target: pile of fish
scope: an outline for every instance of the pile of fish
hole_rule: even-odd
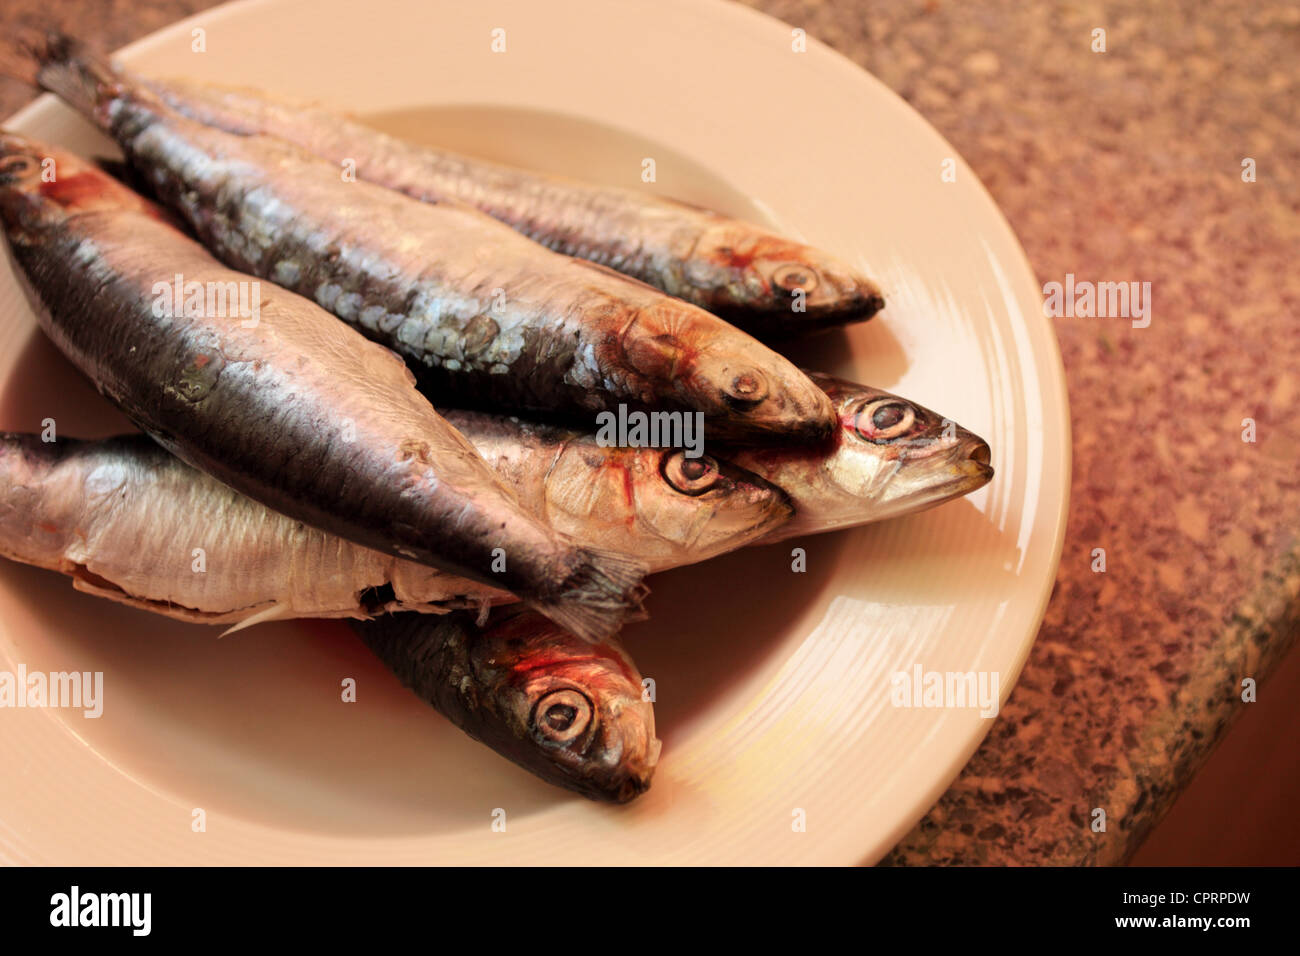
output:
[[[403,682],[469,734],[545,779],[596,799],[624,802],[647,789],[659,754],[651,701],[618,633],[624,621],[644,614],[644,576],[740,548],[904,515],[970,492],[991,480],[989,446],[951,421],[890,393],[798,368],[767,344],[869,318],[884,305],[878,286],[828,254],[719,214],[652,196],[531,173],[400,141],[312,105],[282,102],[259,92],[137,78],[60,34],[19,39],[3,69],[59,96],[116,141],[127,162],[118,172],[12,133],[0,133],[0,213],[9,247],[46,335],[144,433],[93,442],[0,434],[0,554],[70,576],[77,589],[178,619],[238,629],[277,618],[345,618]],[[597,416],[666,413],[701,423],[709,448],[610,442]]]

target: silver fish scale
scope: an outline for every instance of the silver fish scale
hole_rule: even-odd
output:
[[[126,100],[112,131],[132,160],[220,258],[246,271],[284,283],[409,360],[427,394],[474,406],[538,412],[591,422],[591,414],[623,405],[703,412],[714,434],[819,441],[834,427],[827,399],[789,361],[715,315],[600,264],[617,261],[627,270],[640,259],[646,272],[670,268],[699,241],[698,217],[679,208],[629,203],[621,190],[592,188],[567,211],[566,226],[549,231],[563,238],[563,248],[601,259],[601,263],[558,255],[451,193],[422,201],[392,182],[379,186],[366,175],[346,176],[344,167],[272,134],[239,135],[189,119],[124,81],[114,94]],[[538,210],[554,206],[564,187],[535,177],[505,200],[522,216],[555,223]],[[476,191],[480,205],[499,188],[457,175],[450,178]],[[753,401],[737,391],[756,382],[764,386]],[[385,160],[368,152],[363,162]]]
[[[418,396],[403,365],[306,301],[287,293],[263,298],[260,322],[252,325],[201,309],[168,315],[157,310],[159,282],[171,289],[175,275],[208,289],[256,280],[221,266],[198,246],[125,195],[119,200],[107,175],[58,153],[61,177],[80,184],[63,201],[87,194],[99,203],[95,211],[66,213],[34,183],[22,182],[26,203],[42,203],[43,213],[29,224],[7,215],[4,223],[17,260],[44,309],[37,314],[52,340],[104,393],[169,450],[272,508],[365,545],[408,557],[549,603],[592,554],[525,511],[466,440]],[[203,226],[248,239],[243,248],[252,255],[262,243],[255,233],[236,232],[216,209]],[[504,574],[491,569],[493,547],[500,545],[514,557]],[[191,191],[200,198],[217,178],[213,163]],[[154,177],[169,189],[168,177]]]
[[[130,142],[131,154],[221,258],[301,293],[424,367],[455,375],[489,376],[527,400],[546,384],[530,373],[541,366],[569,392],[570,402],[591,411],[622,401],[652,402],[655,391],[641,376],[609,362],[609,343],[634,315],[625,299],[601,289],[602,274],[564,270],[567,260],[556,260],[509,229],[459,204],[424,205],[370,184],[344,182],[335,168],[263,137],[236,137],[177,119],[152,121]],[[592,328],[593,314],[606,320]]]
[[[782,336],[866,320],[883,306],[882,290],[858,268],[829,254],[747,222],[658,195],[659,187],[637,189],[587,183],[462,155],[394,137],[313,104],[289,103],[262,92],[178,80],[165,82],[142,80],[178,110],[207,124],[242,133],[260,132],[288,141],[331,161],[351,160],[358,176],[432,204],[453,198],[469,204],[553,250],[606,265],[692,303],[723,315],[753,334]],[[791,266],[817,277],[804,311],[792,311],[786,282]]]
[[[676,260],[675,252],[689,251],[705,228],[707,215],[682,207],[673,207],[672,216],[652,205],[630,206],[625,191],[591,186],[576,194],[570,185],[483,161],[473,161],[445,152],[419,149],[381,134],[375,140],[394,147],[385,161],[377,152],[367,153],[366,163],[387,163],[387,176],[374,176],[375,181],[388,182],[404,167],[420,169],[421,188],[430,200],[451,197],[482,210],[553,251],[604,265],[654,285],[659,285]]]

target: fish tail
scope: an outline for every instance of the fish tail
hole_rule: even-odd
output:
[[[16,31],[14,35],[7,39],[0,47],[0,76],[34,87],[39,86],[37,75],[39,68],[39,61],[30,54],[28,44],[32,31]]]
[[[249,627],[268,621],[288,619],[294,616],[291,607],[284,603],[275,603],[225,629],[219,636],[223,638]]]
[[[580,565],[568,578],[559,594],[550,599],[529,601],[530,606],[572,634],[594,644],[616,633],[624,622],[631,618],[644,613],[641,604],[649,589],[641,581],[649,569],[645,562],[620,552],[590,548],[580,548]]]
[[[100,107],[123,94],[124,82],[119,73],[101,56],[91,51],[78,40],[60,31],[23,30],[16,33],[0,52],[0,74],[55,94],[81,113],[104,125],[105,119]]]

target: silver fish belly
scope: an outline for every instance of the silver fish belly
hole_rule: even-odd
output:
[[[518,601],[512,593],[356,544],[270,509],[189,466],[141,434],[93,442],[64,438],[49,444],[32,435],[0,434],[0,555],[68,575],[77,589],[186,621],[247,627],[262,621],[298,617],[365,617],[398,609],[435,613]],[[784,494],[759,478],[709,457],[712,476],[686,480],[673,470],[671,451],[599,448],[590,437],[476,413],[453,413],[501,477],[518,489],[521,504],[540,517],[553,518],[582,542],[636,553],[656,571],[698,561],[761,538],[793,513]]]

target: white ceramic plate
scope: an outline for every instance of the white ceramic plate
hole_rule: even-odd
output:
[[[263,0],[222,6],[130,46],[121,60],[142,72],[258,85],[358,112],[397,132],[504,160],[674,195],[764,222],[856,261],[883,283],[890,306],[872,323],[801,346],[799,360],[901,393],[956,419],[991,441],[997,478],[978,494],[922,515],[806,541],[808,572],[792,574],[788,545],[758,549],[654,578],[650,621],[628,630],[629,646],[656,685],[664,757],[651,791],[629,808],[602,807],[551,788],[466,738],[395,682],[342,625],[305,622],[260,627],[231,639],[75,593],[63,577],[0,562],[0,669],[103,671],[105,711],[98,720],[67,710],[0,709],[0,859],[49,863],[850,863],[877,860],[932,806],[992,725],[973,708],[900,709],[889,702],[894,671],[996,671],[1005,700],[1033,643],[1059,560],[1068,483],[1068,416],[1060,357],[1027,261],[1002,215],[951,146],[882,84],[815,41],[794,53],[791,27],[741,7],[697,0],[432,3],[425,0]],[[0,278],[0,427],[37,432],[52,417],[62,435],[107,435],[125,425],[37,332],[5,256]],[[12,119],[13,128],[82,151],[107,151],[106,141],[48,96]],[[359,702],[340,702],[342,678],[358,679]],[[640,185],[644,157],[656,159],[658,183]],[[491,52],[492,29],[505,29],[506,52]],[[941,181],[941,162],[955,159],[956,182]],[[193,29],[204,29],[206,52],[192,52]],[[506,832],[491,829],[494,809],[506,810]],[[206,833],[191,829],[196,807],[206,811]]]

